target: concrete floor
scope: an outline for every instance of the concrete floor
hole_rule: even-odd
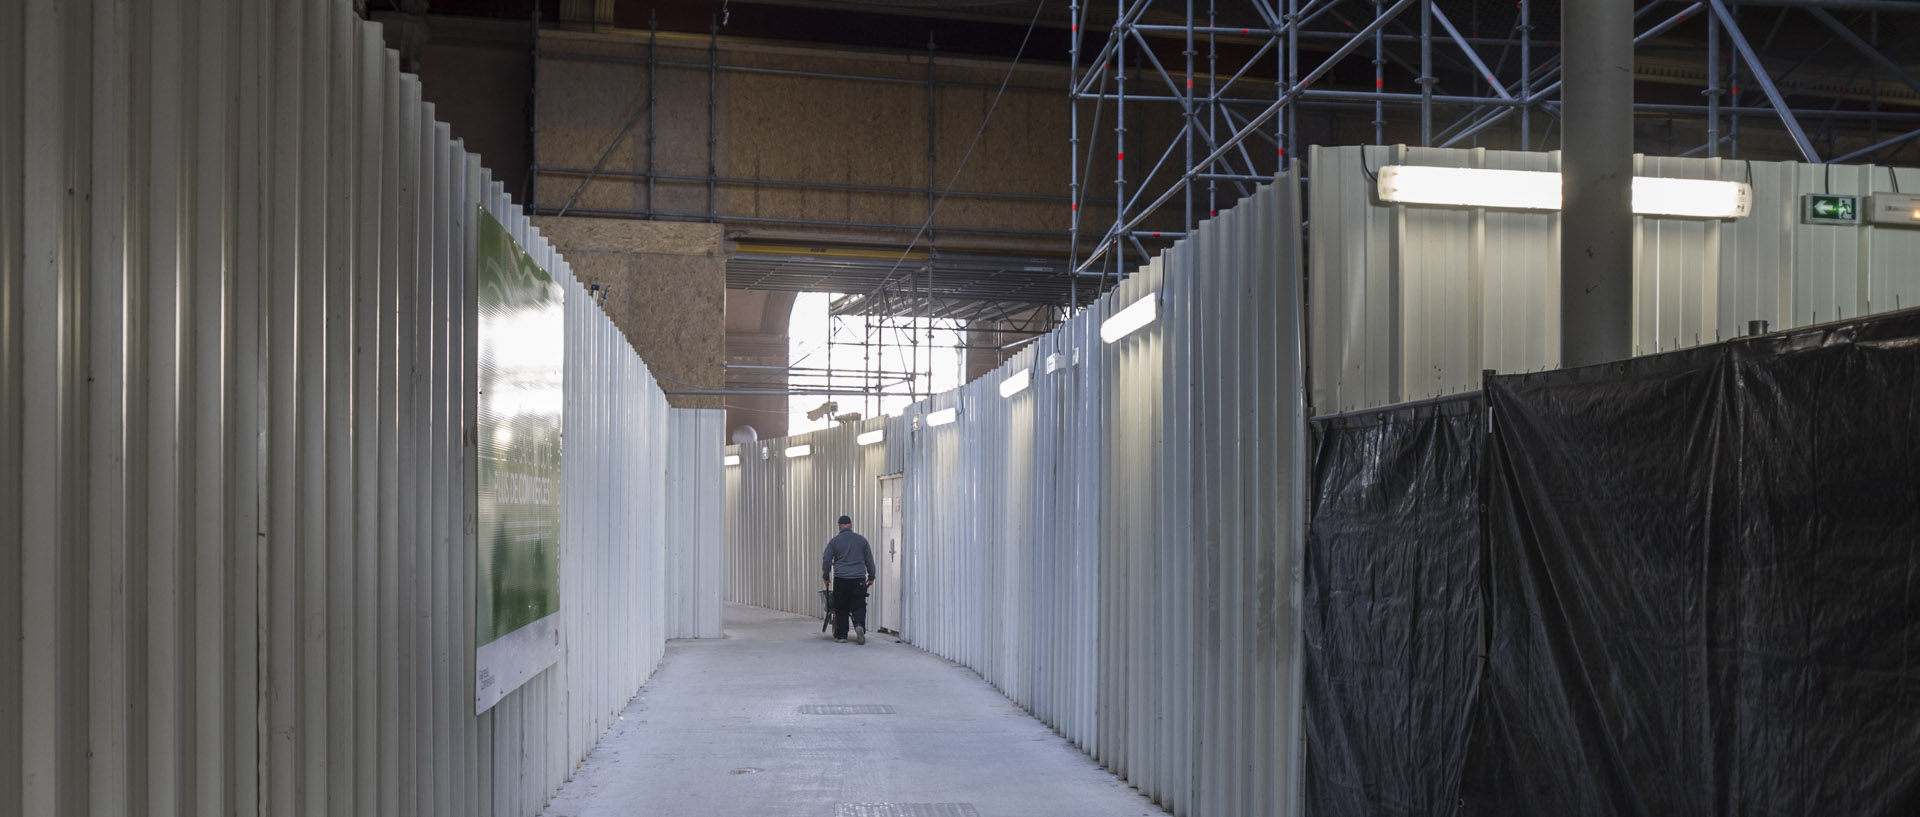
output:
[[[546,817],[624,817],[696,815],[771,817],[1028,817],[1127,817],[1166,813],[1008,700],[970,670],[873,632],[866,645],[840,644],[820,632],[820,620],[738,605],[727,605],[724,639],[669,642],[664,664],[547,808]],[[896,714],[800,714],[809,705],[891,706]]]

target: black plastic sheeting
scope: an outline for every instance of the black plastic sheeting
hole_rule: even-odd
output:
[[[1486,455],[1489,660],[1462,786],[1463,814],[1652,815],[1920,815],[1920,552],[1920,379],[1920,317],[1902,315],[1575,370],[1489,379],[1485,389],[1494,419]]]
[[[1474,396],[1314,422],[1317,441],[1312,487],[1312,521],[1307,532],[1304,590],[1306,767],[1304,794],[1307,814],[1323,817],[1387,817],[1454,814],[1467,735],[1468,712],[1477,682],[1480,539],[1477,505],[1484,404]]]
[[[1306,815],[1920,815],[1920,310],[1581,369],[1488,378],[1482,398],[1472,396],[1318,421],[1304,579]]]

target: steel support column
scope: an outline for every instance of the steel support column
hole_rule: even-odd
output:
[[[1622,360],[1632,355],[1632,217],[1631,212],[1633,81],[1631,16],[1627,5],[1605,2],[1575,2],[1562,5],[1563,88],[1561,262],[1561,364],[1571,367]]]

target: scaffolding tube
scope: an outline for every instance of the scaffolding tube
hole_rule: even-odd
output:
[[[1093,21],[1092,3],[1073,2],[1069,76],[1071,180],[1070,266],[1078,273],[1100,273],[1109,287],[1152,249],[1139,240],[1180,235],[1218,210],[1219,183],[1242,185],[1271,178],[1307,139],[1299,125],[1302,108],[1371,110],[1373,140],[1385,144],[1396,111],[1415,111],[1410,140],[1443,147],[1470,144],[1498,126],[1512,128],[1521,148],[1553,148],[1562,87],[1558,40],[1537,37],[1534,0],[1517,0],[1515,13],[1483,31],[1479,15],[1456,20],[1431,0],[1253,0],[1228,4],[1231,13],[1254,25],[1222,25],[1220,0],[1209,0],[1203,15],[1192,0],[1115,0],[1109,21]],[[1842,22],[1833,11],[1920,13],[1920,3],[1903,0],[1637,0],[1633,3],[1634,45],[1640,48],[1689,22],[1705,19],[1704,99],[1698,104],[1636,103],[1635,114],[1695,118],[1705,126],[1707,143],[1686,152],[1739,157],[1743,115],[1778,123],[1805,161],[1823,161],[1801,122],[1822,121],[1827,140],[1846,123],[1920,122],[1920,112],[1882,110],[1877,81],[1882,76],[1920,93],[1920,79],[1878,49],[1861,20]],[[1873,77],[1872,110],[1795,106],[1793,94],[1807,92],[1804,80],[1789,87],[1761,61],[1770,44],[1749,42],[1737,20],[1743,5],[1807,12],[1848,46],[1831,58],[1856,61],[1853,71]],[[1115,139],[1114,190],[1093,190],[1079,162],[1103,130]],[[1142,105],[1179,105],[1178,129],[1165,146],[1135,124]],[[1370,50],[1372,89],[1349,77],[1338,88],[1313,88],[1362,47]],[[1092,194],[1115,203],[1112,218],[1089,223],[1081,206]],[[1908,135],[1882,141],[1875,132],[1872,146],[1841,157],[1856,160],[1911,141]],[[1154,47],[1172,41],[1180,44],[1185,72],[1176,74]],[[1163,157],[1146,176],[1130,175],[1124,154]],[[1765,104],[1741,104],[1742,74],[1765,96]],[[1389,64],[1410,74],[1415,88],[1390,88]],[[1217,39],[1227,34],[1246,47],[1223,57]],[[1255,134],[1275,148],[1263,153],[1244,144]],[[1467,77],[1474,87],[1448,91],[1443,84]],[[1270,98],[1255,98],[1268,82],[1275,87]]]

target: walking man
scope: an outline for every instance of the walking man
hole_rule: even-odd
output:
[[[867,593],[877,573],[869,542],[866,538],[852,531],[850,517],[843,515],[838,518],[839,533],[827,543],[822,559],[822,582],[832,591],[834,607],[833,623],[836,642],[845,643],[848,639],[848,629],[851,622],[855,644],[865,644]]]

